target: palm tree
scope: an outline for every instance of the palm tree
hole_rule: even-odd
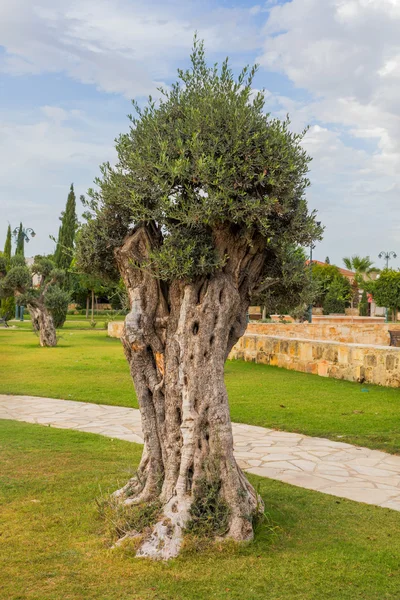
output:
[[[359,288],[364,289],[363,281],[371,279],[370,274],[379,270],[375,267],[373,267],[373,262],[369,256],[361,257],[357,255],[353,255],[351,258],[347,257],[343,257],[343,262],[347,269],[355,272],[355,277],[352,283],[352,288],[353,292],[351,304],[352,308],[359,304]]]
[[[373,266],[373,262],[369,256],[361,257],[357,255],[353,255],[351,258],[347,257],[343,257],[343,262],[348,270],[354,271],[358,275],[367,275],[374,271],[378,270]]]

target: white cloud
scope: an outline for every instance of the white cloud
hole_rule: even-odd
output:
[[[323,248],[341,256],[344,250],[350,253],[367,251],[376,244],[382,245],[382,239],[400,249],[400,220],[392,209],[398,202],[400,187],[400,35],[400,0],[293,0],[286,3],[272,7],[265,25],[263,51],[259,58],[263,68],[285,74],[297,87],[308,91],[310,99],[302,102],[274,96],[281,114],[289,108],[297,130],[307,123],[319,124],[311,129],[304,142],[313,157],[310,174],[313,185],[310,190],[311,203],[319,209],[321,218],[327,226]]]
[[[83,83],[95,85],[103,91],[120,93],[130,98],[156,93],[156,89],[171,73],[171,65],[174,61],[173,73],[176,67],[176,61],[187,57],[196,30],[205,38],[210,52],[229,51],[234,53],[256,49],[258,41],[258,32],[252,21],[254,10],[215,7],[205,12],[199,11],[195,3],[171,2],[167,5],[163,3],[144,3],[137,0],[66,0],[60,3],[49,0],[2,0],[0,7],[0,39],[7,52],[0,69],[14,75],[62,72]]]
[[[0,113],[0,197],[1,211],[3,215],[1,236],[5,236],[6,220],[10,221],[13,227],[22,219],[25,225],[32,227],[38,235],[29,247],[29,251],[36,252],[51,251],[53,245],[48,236],[57,233],[59,216],[64,207],[70,183],[74,182],[78,198],[80,194],[85,193],[98,171],[98,165],[107,160],[113,161],[116,157],[112,142],[116,132],[112,124],[108,126],[103,122],[87,116],[80,110],[68,110],[54,106],[45,106],[33,112]]]

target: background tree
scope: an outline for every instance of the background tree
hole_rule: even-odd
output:
[[[350,298],[351,308],[357,308],[358,305],[359,307],[360,299],[360,282],[359,282],[356,277],[351,283],[351,296]]]
[[[96,300],[98,296],[108,296],[114,293],[117,286],[116,284],[108,282],[108,285],[103,279],[98,276],[81,273],[75,271],[71,274],[70,283],[71,296],[76,303],[81,306],[86,306],[86,318],[89,318],[89,312],[93,321],[94,318],[94,312],[96,304]]]
[[[331,265],[330,264],[330,260],[328,255],[325,259],[325,264]]]
[[[372,293],[374,300],[378,306],[386,307],[392,311],[392,320],[397,322],[397,314],[400,307],[400,272],[390,269],[385,269],[380,272],[379,278],[374,281],[366,282],[365,287],[368,292]]]
[[[36,256],[32,267],[26,266],[24,258],[18,254],[11,259],[10,268],[6,274],[2,272],[0,276],[0,296],[6,297],[14,293],[18,304],[26,306],[31,316],[33,328],[38,333],[41,346],[56,346],[57,340],[54,318],[58,319],[58,312],[69,303],[69,295],[56,284],[61,283],[64,276],[64,272],[55,268],[54,263],[45,257]],[[34,288],[32,282],[33,275],[38,275],[40,284]]]
[[[339,269],[334,265],[321,265],[317,263],[313,263],[312,268],[312,278],[317,286],[317,292],[314,304],[323,308],[326,297],[334,281],[335,283],[334,292],[338,294],[338,298],[344,298],[346,306],[350,301],[352,296],[351,285],[348,279],[340,273]]]
[[[12,319],[15,313],[15,303],[14,296],[9,296],[1,299],[0,312],[0,316],[8,320]],[[3,256],[4,258],[4,274],[8,271],[10,267],[12,247],[12,240],[11,227],[12,226],[8,225],[7,233]]]
[[[54,255],[54,261],[57,268],[63,269],[66,271],[70,268],[73,255],[75,235],[77,227],[76,204],[75,194],[73,184],[71,184],[66,204],[65,210],[60,217],[61,223],[59,230],[56,248]]]
[[[21,221],[17,236],[16,248],[15,255],[20,256],[24,257],[24,247],[25,237],[23,229],[22,223]]]
[[[262,318],[265,319],[267,315],[276,314],[283,315],[288,314],[296,318],[301,319],[305,317],[308,305],[312,304],[318,293],[318,283],[310,277],[310,270],[306,262],[307,258],[303,248],[291,245],[279,249],[267,278],[263,283],[264,291],[252,301],[262,307]]]
[[[136,552],[141,556],[168,558],[178,554],[185,526],[195,529],[207,521],[207,529],[239,541],[253,538],[252,519],[260,509],[260,499],[235,461],[229,409],[224,379],[224,363],[231,349],[246,329],[248,305],[279,259],[282,245],[309,245],[321,233],[313,214],[308,213],[305,197],[309,159],[301,145],[303,136],[289,132],[289,122],[270,119],[265,113],[263,93],[253,96],[252,82],[256,69],[244,70],[236,81],[226,60],[221,67],[207,68],[202,44],[196,42],[189,71],[179,71],[179,81],[166,91],[157,105],[152,99],[142,111],[135,103],[136,115],[128,132],[117,139],[117,165],[103,164],[97,190],[89,193],[87,221],[79,241],[78,268],[117,280],[122,276],[130,299],[130,311],[126,318],[122,341],[139,400],[145,444],[137,474],[114,497],[127,504],[160,503],[159,520]]]
[[[11,259],[12,249],[12,242],[11,225],[9,224],[8,226],[6,240],[4,248],[4,252],[3,255],[6,261],[8,268]]]
[[[368,302],[367,291],[363,290],[362,296],[359,305],[359,315],[362,316],[368,316]]]
[[[351,292],[349,286],[345,285],[343,280],[338,277],[333,279],[330,285],[326,295],[324,299],[323,308],[324,314],[332,314],[336,313],[341,314],[345,312],[345,308],[349,301]],[[347,284],[349,282],[346,280]]]

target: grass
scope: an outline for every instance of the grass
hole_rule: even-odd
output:
[[[60,339],[56,348],[39,348],[36,336],[31,332],[2,329],[0,333],[1,362],[0,393],[25,394],[48,397],[68,399],[114,405],[138,407],[127,363],[124,357],[120,341],[116,339],[108,338],[104,330],[93,330],[85,331],[62,329],[59,333]]]
[[[226,382],[229,394],[232,420],[240,422],[325,437],[400,454],[400,430],[397,425],[400,415],[400,390],[323,378],[278,368],[239,361],[229,361],[226,366]],[[132,407],[138,407],[126,362],[119,340],[108,338],[104,330],[62,330],[59,345],[55,348],[39,348],[36,337],[30,332],[2,329],[0,333],[0,393],[26,394]]]
[[[164,564],[134,558],[130,546],[110,551],[94,501],[100,490],[113,490],[128,478],[128,470],[139,461],[141,446],[89,434],[0,420],[0,598],[10,600],[242,600],[398,600],[400,593],[400,513],[336,498],[270,480],[251,477],[252,482],[259,486],[275,530],[260,528],[253,543],[242,546],[219,544],[200,553],[195,545],[189,546],[181,557]]]
[[[87,320],[85,315],[67,315],[66,321],[62,329],[57,332],[61,335],[64,330],[94,329],[91,325],[91,314]],[[114,321],[124,321],[124,315],[108,316],[95,314],[93,320],[96,324],[96,329],[104,329],[105,323],[111,319]],[[19,330],[31,331],[32,329],[31,321],[26,315],[24,321],[14,320],[9,321],[9,327],[16,328]]]

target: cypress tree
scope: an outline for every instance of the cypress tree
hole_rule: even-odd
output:
[[[0,314],[2,318],[6,317],[6,320],[10,320],[13,317],[15,309],[15,301],[13,296],[1,299]],[[11,253],[12,248],[11,233],[11,226],[9,225],[8,227],[6,240],[4,248],[4,257],[6,265],[6,270],[8,271],[10,267]]]
[[[74,242],[77,223],[76,210],[76,201],[73,184],[71,184],[70,191],[68,196],[65,210],[60,217],[61,223],[59,230],[58,240],[54,256],[54,260],[57,267],[66,270],[70,267],[72,259]]]
[[[363,290],[362,296],[359,305],[359,315],[362,316],[368,316],[368,299],[366,290]]]
[[[4,257],[6,261],[8,268],[11,257],[12,244],[11,239],[11,227],[12,226],[8,225],[7,235],[5,244],[4,249]]]
[[[24,233],[22,223],[21,221],[20,225],[17,238],[17,243],[16,250],[15,254],[24,257]]]

